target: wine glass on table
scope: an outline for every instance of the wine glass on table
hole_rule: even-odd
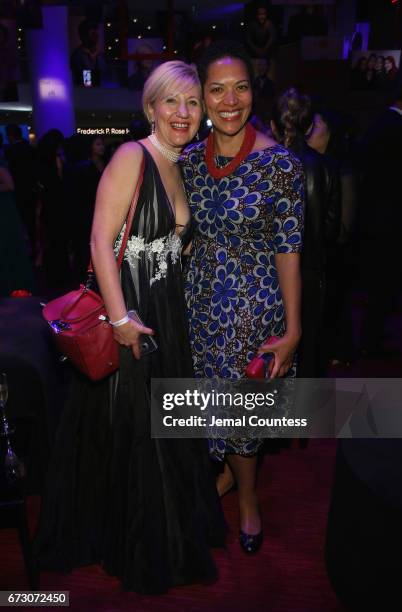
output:
[[[7,375],[4,373],[0,373],[0,407],[3,412],[5,407],[5,406],[8,399],[8,388]]]
[[[10,428],[6,414],[5,408],[8,398],[8,386],[7,375],[4,373],[0,373],[0,414],[1,428],[0,435],[5,438],[6,444],[6,449],[4,461],[5,475],[9,484],[13,484],[25,476],[25,467],[14,452],[11,445],[10,437],[14,432],[14,430]]]

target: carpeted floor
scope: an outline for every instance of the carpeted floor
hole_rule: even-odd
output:
[[[123,593],[117,580],[107,576],[100,567],[93,566],[77,570],[68,576],[52,573],[43,573],[41,584],[42,590],[70,590],[70,609],[84,611],[94,610],[108,612],[130,609],[140,612],[162,610],[166,612],[182,610],[197,611],[234,611],[241,610],[279,612],[333,612],[342,610],[331,590],[325,571],[323,556],[324,538],[335,450],[335,441],[311,440],[306,451],[294,446],[276,455],[266,454],[259,475],[259,491],[266,538],[262,550],[254,557],[248,557],[240,550],[237,538],[237,521],[236,493],[229,493],[223,500],[225,513],[230,527],[227,549],[213,552],[221,576],[214,585],[200,585],[175,589],[161,597],[140,597],[133,593]],[[23,564],[15,530],[4,530],[0,531],[0,590],[27,589]],[[32,527],[38,514],[39,500],[33,497],[28,500]]]

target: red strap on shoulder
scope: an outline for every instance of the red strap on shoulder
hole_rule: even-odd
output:
[[[118,269],[122,268],[121,267],[129,235],[138,200],[139,192],[141,188],[143,181],[144,172],[145,164],[145,156],[143,152],[139,176],[136,187],[130,207],[126,220],[126,227],[117,259]]]
[[[122,268],[121,267],[129,235],[138,200],[139,194],[143,181],[145,165],[145,156],[143,152],[139,176],[132,200],[130,206],[126,219],[126,225],[120,249],[118,254],[117,261],[118,269]],[[92,260],[90,260],[88,267],[88,272],[93,273],[94,271],[92,264]]]

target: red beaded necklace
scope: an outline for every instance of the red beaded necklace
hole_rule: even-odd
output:
[[[227,176],[233,172],[252,151],[256,138],[256,132],[252,125],[248,123],[245,129],[245,133],[242,145],[238,153],[227,165],[222,168],[216,166],[214,158],[214,135],[212,130],[209,134],[207,140],[205,156],[206,156],[206,163],[209,174],[215,179],[219,179]]]

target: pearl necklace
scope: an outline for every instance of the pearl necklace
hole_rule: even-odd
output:
[[[155,133],[148,136],[148,138],[153,145],[165,158],[174,163],[177,163],[180,157],[181,153],[177,153],[166,147],[160,142]]]

